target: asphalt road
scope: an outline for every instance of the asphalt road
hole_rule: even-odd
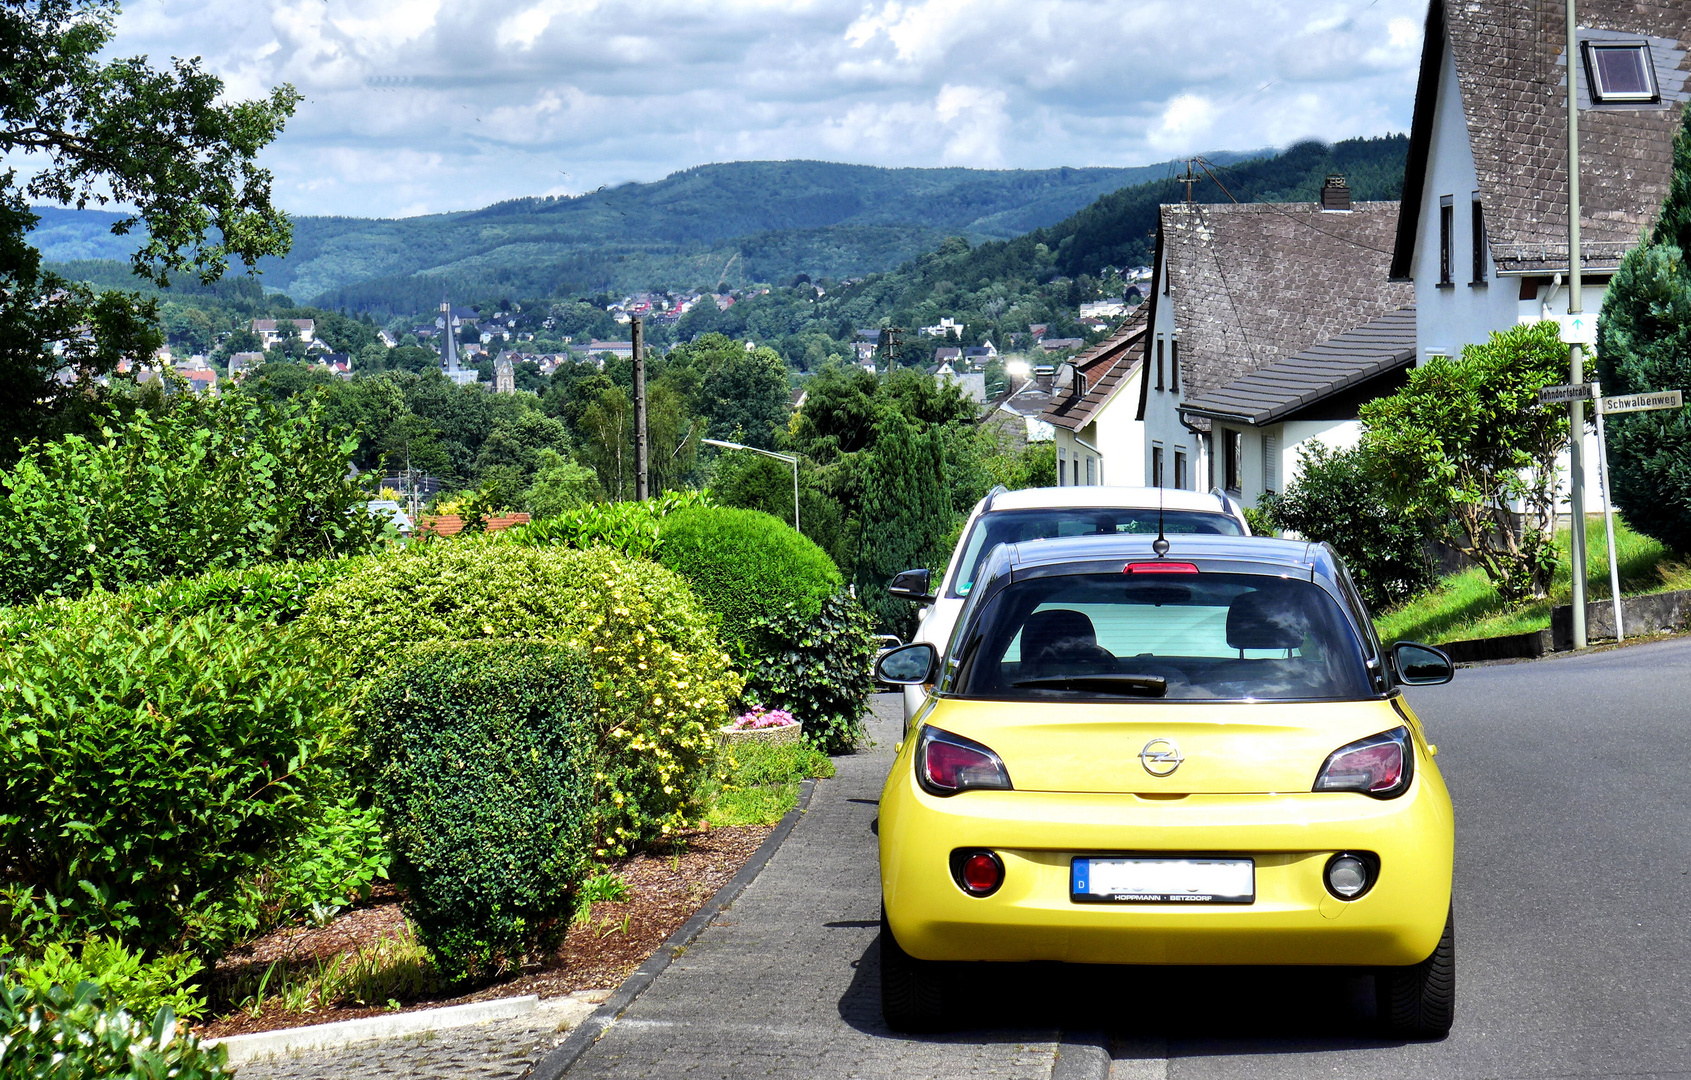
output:
[[[753,885],[572,1069],[571,1077],[1098,1076],[1108,1055],[1111,1078],[1336,1077],[1691,1077],[1691,642],[1679,641],[1596,654],[1463,670],[1453,684],[1410,694],[1434,741],[1457,807],[1458,1020],[1452,1036],[1438,1043],[1398,1043],[1375,1034],[1370,980],[1345,971],[1007,966],[983,970],[972,986],[969,1029],[923,1040],[894,1035],[879,1024],[873,804],[896,732],[896,698],[878,701],[880,748],[842,761],[839,779],[819,786],[811,811]]]

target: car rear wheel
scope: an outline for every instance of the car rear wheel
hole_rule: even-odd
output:
[[[1453,1024],[1455,996],[1454,914],[1452,909],[1438,944],[1431,956],[1417,965],[1406,967],[1381,969],[1376,976],[1376,998],[1378,1015],[1390,1033],[1399,1037],[1415,1039],[1438,1039],[1447,1036]]]
[[[940,963],[920,960],[910,956],[900,947],[893,936],[883,907],[881,915],[880,951],[881,963],[881,1001],[884,1021],[894,1030],[904,1032],[932,1031],[942,1026],[947,1016],[946,968]]]

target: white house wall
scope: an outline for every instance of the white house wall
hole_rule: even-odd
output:
[[[1152,446],[1163,447],[1164,481],[1169,487],[1174,485],[1173,461],[1176,451],[1186,452],[1188,462],[1187,489],[1208,491],[1207,468],[1200,437],[1181,422],[1178,409],[1183,392],[1168,389],[1177,324],[1172,297],[1159,290],[1149,299],[1155,306],[1152,319],[1157,334],[1148,343],[1140,378],[1148,381],[1150,387],[1144,391],[1145,407],[1138,474],[1140,483],[1151,485]],[[1165,390],[1156,390],[1156,359],[1159,340],[1162,344],[1165,369]],[[1167,281],[1166,254],[1156,279],[1159,284]],[[1139,390],[1136,386],[1132,405],[1136,409]]]
[[[1521,301],[1519,277],[1499,277],[1487,252],[1485,284],[1470,284],[1473,255],[1471,202],[1479,190],[1453,52],[1445,48],[1434,114],[1433,131],[1412,268],[1417,307],[1418,363],[1433,355],[1459,356],[1464,345],[1486,342],[1494,332],[1537,319],[1567,311],[1567,286],[1543,290],[1537,299]],[[1597,445],[1594,433],[1587,432],[1583,444],[1587,513],[1601,511]],[[1450,286],[1440,284],[1440,209],[1445,196],[1451,197],[1453,216]],[[1588,278],[1582,290],[1582,308],[1598,312],[1606,295],[1606,283],[1593,287]],[[1564,453],[1558,465],[1560,475],[1567,475],[1567,457]]]

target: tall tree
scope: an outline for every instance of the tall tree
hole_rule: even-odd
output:
[[[946,472],[940,431],[923,431],[897,410],[887,410],[877,425],[874,447],[860,459],[862,481],[861,534],[855,574],[858,594],[880,627],[907,637],[914,624],[914,611],[907,602],[891,599],[884,588],[894,574],[910,568],[941,568],[948,554],[942,547],[953,525],[954,515],[946,485]]]
[[[1691,389],[1691,269],[1685,262],[1691,251],[1691,111],[1687,113],[1674,147],[1674,172],[1670,189],[1650,238],[1625,256],[1604,303],[1598,329],[1597,368],[1606,394],[1624,394]],[[1691,552],[1691,416],[1684,410],[1661,410],[1619,415],[1606,420],[1613,500],[1633,527],[1681,553]]]
[[[174,60],[169,70],[154,69],[145,58],[101,59],[113,36],[116,0],[0,0],[0,151],[37,170],[21,185],[15,169],[0,175],[0,459],[16,456],[17,442],[76,424],[76,410],[91,398],[96,378],[113,370],[122,357],[147,357],[161,344],[156,302],[135,293],[100,293],[47,272],[26,236],[39,219],[28,208],[30,198],[84,207],[91,202],[133,206],[135,210],[112,227],[119,236],[141,229],[132,262],[134,273],[163,286],[182,273],[209,283],[224,274],[232,257],[251,267],[263,256],[286,253],[291,237],[289,222],[271,203],[271,174],[254,163],[260,149],[275,139],[300,97],[291,86],[279,87],[263,100],[219,104],[225,85],[193,60]]]

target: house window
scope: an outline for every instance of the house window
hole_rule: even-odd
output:
[[[1163,487],[1163,447],[1159,444],[1153,444],[1151,462],[1151,486],[1158,487]]]
[[[1452,285],[1454,207],[1450,195],[1441,198],[1439,213],[1440,233],[1440,267],[1438,284],[1442,286]]]
[[[1476,196],[1471,201],[1472,265],[1471,285],[1485,283],[1487,277],[1485,228],[1481,200]]]
[[[1173,339],[1170,344],[1170,387],[1174,392],[1179,390],[1180,382],[1178,348],[1178,339]]]
[[[1156,372],[1155,389],[1161,392],[1164,388],[1164,338],[1158,337],[1156,344]]]
[[[1274,492],[1279,490],[1278,447],[1278,440],[1276,435],[1264,432],[1262,436],[1263,472],[1264,491]]]
[[[1187,489],[1187,455],[1185,450],[1177,447],[1174,452],[1174,487],[1183,490]]]
[[[1213,490],[1216,486],[1216,462],[1215,435],[1213,431],[1200,436],[1204,441],[1202,445],[1205,451],[1204,460],[1207,473],[1206,488]]]
[[[1660,97],[1648,44],[1644,42],[1600,42],[1588,40],[1582,43],[1588,83],[1593,101],[1599,103],[1634,103],[1659,101]]]
[[[1066,486],[1066,448],[1059,446],[1057,450],[1058,457],[1057,468],[1057,474],[1058,486]]]
[[[1224,447],[1224,465],[1225,489],[1231,492],[1238,492],[1242,489],[1241,476],[1242,443],[1243,437],[1241,432],[1224,429],[1221,433]]]

